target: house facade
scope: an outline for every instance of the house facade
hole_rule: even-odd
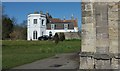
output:
[[[65,32],[78,32],[77,19],[70,18],[72,19],[70,20],[64,20],[66,19],[62,20],[57,18],[52,18],[48,13],[44,14],[40,13],[35,13],[33,14],[29,14],[28,16],[27,31],[27,40],[38,40],[38,37],[45,35],[51,36],[49,35],[53,36],[56,34],[54,33]]]

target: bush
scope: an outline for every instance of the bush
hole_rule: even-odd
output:
[[[64,33],[60,33],[59,35],[60,41],[64,41],[65,40],[65,36]]]
[[[58,44],[59,40],[59,35],[56,33],[55,32],[54,39],[56,44]]]

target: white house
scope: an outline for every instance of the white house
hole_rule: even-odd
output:
[[[49,37],[50,33],[53,37],[55,33],[58,32],[78,32],[77,20],[72,19],[74,20],[62,20],[55,18],[51,18],[49,14],[47,13],[48,14],[44,14],[40,13],[42,14],[36,13],[38,14],[34,13],[36,14],[29,14],[28,17],[27,32],[27,40],[38,40],[38,36],[39,37],[43,35],[48,35]]]

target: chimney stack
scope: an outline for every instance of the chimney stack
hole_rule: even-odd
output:
[[[39,14],[39,12],[35,11],[34,14]]]
[[[64,15],[63,19],[65,20],[66,17]]]
[[[40,14],[43,14],[42,10],[41,12],[40,10]]]
[[[72,13],[71,19],[74,20],[74,15]]]

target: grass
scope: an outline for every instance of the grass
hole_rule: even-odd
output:
[[[3,41],[2,42],[2,56],[3,54],[2,59],[3,57],[2,61],[2,65],[3,69],[9,69],[14,67],[17,66],[32,62],[38,60],[45,58],[50,57],[56,54],[63,53],[78,52],[79,52],[80,48],[80,40],[76,40],[72,41],[72,40],[60,42],[56,45],[53,41],[21,41],[23,40],[15,41],[5,40]]]

